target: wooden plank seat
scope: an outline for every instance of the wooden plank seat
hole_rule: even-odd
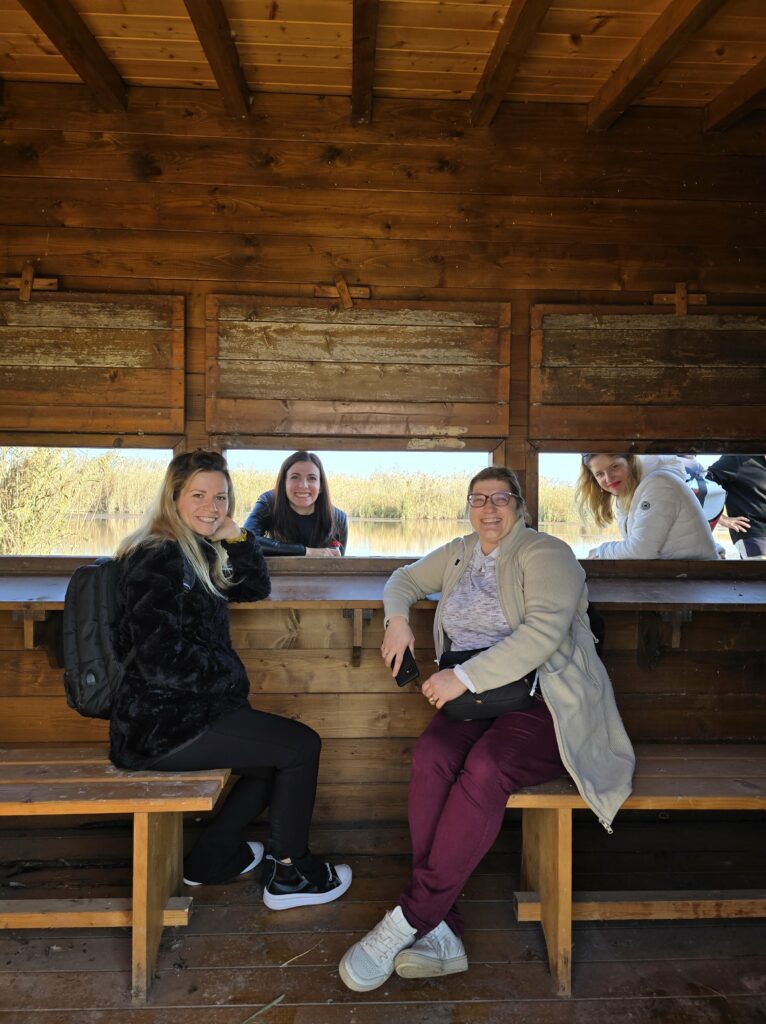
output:
[[[572,892],[572,811],[587,807],[568,777],[511,794],[506,806],[522,809],[522,854],[521,889],[515,896],[517,920],[541,922],[557,994],[571,995],[572,920],[586,920],[754,917],[766,916],[766,891],[747,890],[687,892]],[[636,746],[637,760],[633,791],[622,810],[681,811],[766,811],[766,747],[760,745],[720,744],[645,744]],[[619,813],[613,827],[621,827]]]
[[[229,769],[182,773],[129,772],[117,769],[107,760],[105,748],[40,746],[0,748],[0,816],[85,815],[131,815],[133,820],[132,899],[0,900],[0,929],[49,928],[131,927],[132,939],[132,998],[135,1003],[145,1003],[154,973],[163,926],[188,924],[192,898],[178,895],[182,884],[182,813],[213,810],[228,778]]]

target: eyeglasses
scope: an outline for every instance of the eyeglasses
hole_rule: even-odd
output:
[[[488,502],[497,507],[503,507],[507,506],[512,498],[517,498],[519,496],[510,491],[498,491],[488,496],[480,493],[473,493],[468,495],[467,499],[469,507],[476,508],[483,508]]]

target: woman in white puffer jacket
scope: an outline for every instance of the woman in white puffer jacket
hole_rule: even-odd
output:
[[[683,462],[676,456],[639,456],[632,454],[609,454],[589,453],[583,455],[575,499],[600,527],[606,526],[616,520],[624,540],[603,543],[589,552],[588,558],[611,559],[691,559],[712,560],[719,557],[711,531],[698,500],[686,483]]]

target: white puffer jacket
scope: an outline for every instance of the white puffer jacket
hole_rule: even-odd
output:
[[[718,558],[716,546],[708,523],[697,498],[685,482],[685,470],[681,459],[676,456],[641,456],[642,478],[634,494],[627,513],[618,509],[618,525],[624,540],[601,543],[590,557],[604,559],[689,559],[710,560]]]

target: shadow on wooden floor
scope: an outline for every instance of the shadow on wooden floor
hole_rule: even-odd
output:
[[[345,949],[392,907],[409,868],[402,828],[327,830],[316,835],[316,848],[345,852],[356,873],[351,892],[341,900],[322,908],[273,913],[262,905],[260,885],[254,880],[197,890],[190,926],[166,931],[148,1007],[132,1009],[129,1002],[129,938],[126,930],[0,932],[0,1024],[274,1024],[601,1024],[753,1024],[766,1021],[766,921],[615,922],[574,924],[573,999],[554,998],[539,926],[515,922],[512,900],[518,863],[518,827],[512,822],[468,884],[461,904],[467,920],[468,972],[439,980],[407,981],[395,976],[379,990],[362,996],[348,991],[338,979],[337,964]],[[585,819],[578,824],[576,888],[712,887],[730,883],[762,887],[766,879],[763,820],[714,818],[653,821],[627,817],[610,840]],[[97,830],[28,829],[2,833],[1,899],[80,896],[88,890],[99,896],[124,896],[129,879],[129,837],[117,822]]]

